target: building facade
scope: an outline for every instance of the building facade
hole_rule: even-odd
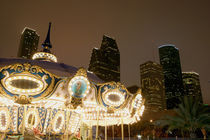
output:
[[[37,34],[35,30],[31,29],[26,27],[27,28],[24,28],[23,32],[22,32],[20,41],[18,53],[18,57],[21,57],[27,59],[31,59],[33,54],[37,51],[39,39],[39,35]]]
[[[162,65],[164,77],[166,99],[167,109],[172,109],[176,107],[180,103],[179,98],[183,96],[184,95],[183,86],[182,75],[180,59],[179,52],[178,48],[177,48],[173,45],[164,45],[159,47],[159,52],[160,64]]]
[[[95,47],[92,51],[92,54],[88,70],[92,72],[96,75],[101,79],[106,82],[113,81],[117,82],[120,81],[120,53],[115,40],[109,37],[104,35],[100,49],[96,48]]]
[[[140,87],[136,85],[132,85],[132,86],[127,87],[127,89],[130,93],[134,94],[132,93],[137,93],[138,91],[141,92],[141,91]]]
[[[183,83],[185,95],[194,97],[199,99],[200,102],[203,103],[202,96],[201,88],[200,85],[199,74],[195,72],[184,72],[182,73]]]
[[[145,111],[148,112],[157,112],[165,109],[166,108],[165,91],[164,82],[164,78],[163,71],[161,65],[151,61],[149,61],[140,65],[141,86],[142,94],[145,99]]]

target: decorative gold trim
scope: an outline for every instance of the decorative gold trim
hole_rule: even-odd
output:
[[[32,98],[27,96],[28,95],[22,95],[18,96],[12,96],[14,97],[14,101],[19,104],[30,104],[32,100]]]
[[[65,124],[65,116],[64,111],[58,111],[56,114],[56,115],[53,120],[54,120],[52,125],[53,129],[53,130],[55,133],[59,133],[62,132],[63,129]],[[59,117],[63,118],[62,119],[62,120],[60,124],[59,128],[55,128]]]
[[[141,90],[138,90],[136,94],[133,96],[131,100],[131,105],[130,103],[131,107],[131,110],[130,108],[131,112],[131,117],[132,117],[136,114],[140,116],[143,114],[139,114],[139,110],[140,112],[143,106],[144,106],[145,100],[145,98],[144,100],[142,94]],[[134,107],[134,103],[136,98],[137,98],[138,95],[142,96],[141,97],[141,102],[139,106],[140,107],[136,106],[138,107]]]
[[[43,94],[36,98],[31,98],[31,100],[36,101],[36,100],[40,100],[40,98],[43,98],[51,94],[51,93],[54,89],[55,85],[55,78],[59,79],[59,77],[36,65],[32,65],[28,63],[21,64],[19,63],[15,63],[17,64],[13,64],[5,66],[1,68],[0,67],[0,72],[2,72],[5,76],[6,77],[2,78],[0,88],[0,94],[1,94],[11,99],[15,100],[18,98],[14,96],[18,94],[16,93],[9,92],[14,95],[11,95],[13,96],[7,94],[5,90],[6,89],[8,89],[5,86],[5,78],[8,77],[20,75],[25,75],[30,77],[30,76],[35,78],[38,79],[43,82],[44,81],[48,78],[48,75],[51,79],[51,81],[49,85],[46,83],[46,87],[42,89],[39,93],[36,94],[37,95],[41,93]],[[44,76],[41,77],[39,74],[40,73],[45,73]],[[30,96],[35,96],[35,94],[29,95]],[[10,72],[9,74],[10,69],[12,71],[13,69],[13,72]],[[36,73],[36,75],[32,74],[35,73]],[[3,88],[4,86],[5,88],[5,89]],[[20,96],[19,98],[21,98]],[[21,100],[20,102],[22,102]]]
[[[34,75],[28,72],[22,72],[21,74],[17,73],[13,73],[9,74],[8,71],[4,71],[4,73],[2,73],[6,76],[1,80],[2,85],[10,92],[14,94],[18,94],[31,95],[35,95],[40,93],[44,91],[48,85],[45,80],[49,77],[47,75],[43,75],[43,77],[42,77],[38,75],[39,76],[34,76]],[[39,87],[35,89],[24,89],[13,87],[9,83],[13,80],[20,80],[18,79],[23,79],[30,80],[39,84],[40,87]],[[28,94],[29,93],[31,94]]]
[[[125,100],[125,96],[123,92],[122,94],[119,90],[120,89],[110,89],[106,91],[102,94],[102,98],[103,98],[105,103],[108,105],[109,103],[110,106],[117,107],[121,105],[122,105]],[[107,99],[110,94],[118,96],[120,98],[119,101],[118,100],[116,104],[115,102],[108,99]],[[124,99],[121,99],[122,98]]]
[[[24,123],[25,123],[26,128],[36,128],[38,125],[40,121],[39,114],[36,108],[28,108],[27,112],[26,113],[26,118]],[[35,117],[34,124],[35,125],[31,124],[33,125],[29,124],[28,125],[28,120],[31,114],[32,114],[32,117],[34,117]],[[34,118],[32,118],[31,122],[33,119]],[[31,123],[33,123],[32,121]]]
[[[76,109],[78,107],[76,106],[81,106],[82,108],[82,102],[83,102],[81,98],[78,98],[72,97],[71,102],[72,103],[70,103],[73,109]]]
[[[71,78],[69,80],[67,85],[68,91],[71,97],[71,104],[74,109],[76,109],[78,105],[82,106],[83,100],[86,95],[90,93],[90,81],[88,79],[86,70],[83,68],[79,68],[81,69],[78,69],[77,73]],[[81,97],[78,97],[72,95],[76,93],[73,93],[71,85],[74,84],[75,80],[76,81],[78,80],[83,80],[86,84],[87,88],[86,86],[86,89],[83,94],[85,95]],[[68,105],[67,103],[66,105]]]
[[[79,68],[77,71],[77,72],[74,77],[79,76],[83,76],[87,78],[87,72],[85,68]]]
[[[111,82],[104,83],[102,84],[98,84],[100,87],[98,91],[97,99],[100,105],[103,106],[103,103],[101,97],[102,99],[101,94],[101,87],[105,86],[106,85],[112,85],[110,86],[115,87],[115,91],[117,88],[119,91],[120,92],[119,88],[120,90],[120,88],[126,91],[127,96],[126,97],[124,101],[120,106],[119,108],[116,108],[113,106],[112,107],[110,106],[112,110],[114,110],[114,111],[117,110],[125,108],[125,107],[128,103],[128,100],[127,100],[130,94],[124,85],[118,82],[117,83],[113,81]],[[107,92],[109,92],[108,90]],[[114,109],[113,108],[114,107]]]

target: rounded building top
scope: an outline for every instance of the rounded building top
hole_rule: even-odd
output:
[[[182,72],[182,74],[187,74],[192,75],[192,74],[196,75],[200,75],[198,73],[193,71],[188,71],[190,72]]]
[[[165,44],[158,47],[160,50],[160,48],[171,47],[176,48],[174,49],[180,50],[176,47],[174,46],[176,45],[170,44]]]

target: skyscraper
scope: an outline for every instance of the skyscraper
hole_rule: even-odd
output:
[[[159,47],[159,51],[160,63],[161,64],[163,68],[165,88],[165,92],[167,101],[166,100],[167,105],[167,109],[172,109],[178,105],[180,103],[179,98],[184,95],[183,88],[182,73],[181,68],[179,52],[178,48],[177,48],[173,45],[164,45]]]
[[[96,48],[95,47],[92,51],[92,54],[88,70],[92,72],[96,75],[101,79],[107,82],[112,81],[116,81],[116,82],[120,81],[120,53],[115,40],[109,37],[104,35],[103,38],[100,49]]]
[[[31,59],[33,54],[37,51],[39,39],[39,35],[36,32],[36,31],[27,27],[25,28],[24,28],[23,32],[22,32],[20,41],[18,53],[18,57],[21,57],[27,59]]]
[[[146,112],[157,112],[161,110],[164,110],[166,107],[165,93],[164,78],[163,71],[161,65],[151,61],[149,61],[140,65],[141,87],[142,92],[143,96],[145,99],[145,106]]]
[[[183,83],[185,95],[190,96],[191,96],[195,97],[199,99],[201,103],[203,103],[201,89],[200,85],[199,74],[195,72],[184,72],[182,73]]]

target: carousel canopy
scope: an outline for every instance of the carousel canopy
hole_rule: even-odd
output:
[[[98,125],[104,126],[105,125],[115,125],[120,124],[122,119],[125,125],[139,121],[144,109],[143,101],[140,89],[136,94],[131,94],[121,83],[111,82],[105,83],[93,74],[88,72],[83,68],[77,68],[60,63],[34,60],[1,58],[0,61],[0,115],[0,131],[10,133],[21,133],[24,129],[32,127],[33,128],[39,128],[42,133],[53,133],[58,134],[69,133],[71,134],[77,131],[81,123],[91,126]]]

